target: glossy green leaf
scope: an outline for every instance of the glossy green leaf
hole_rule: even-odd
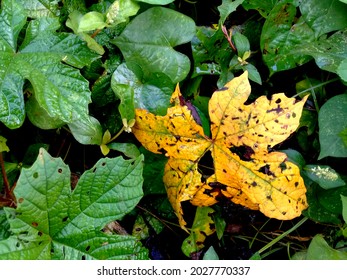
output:
[[[341,178],[340,176],[335,170],[328,166],[322,165],[307,165],[304,167],[305,173],[310,179],[319,184],[322,188],[326,189],[330,189],[338,187],[343,186],[346,184]]]
[[[28,1],[24,0],[18,0],[18,4],[19,3],[23,6],[27,13],[29,17],[33,18],[46,17],[54,17],[59,16],[60,13],[59,8],[59,2],[54,0],[32,0]]]
[[[347,260],[347,252],[345,252],[334,249],[328,245],[328,243],[324,240],[323,236],[319,234],[314,237],[311,242],[307,251],[306,258],[308,260]]]
[[[174,50],[173,47],[189,42],[193,37],[195,33],[195,25],[193,20],[182,14],[166,8],[158,7],[154,7],[147,10],[138,16],[128,24],[120,36],[111,41],[118,46],[123,54],[127,63],[131,63],[141,67],[145,79],[153,73],[162,73],[168,76],[174,84],[183,80],[187,75],[190,69],[190,62],[187,56]]]
[[[339,67],[344,60],[347,59],[347,50],[346,46],[347,42],[347,29],[346,29],[336,32],[327,38],[312,42],[306,42],[295,49],[291,50],[295,54],[304,55],[308,55],[313,57],[318,67],[324,70],[332,72],[337,73]]]
[[[223,25],[226,19],[232,12],[236,11],[237,7],[243,3],[245,1],[243,0],[223,0],[221,5],[217,7],[220,14],[220,18],[219,23],[221,25]]]
[[[0,120],[11,129],[20,127],[23,123],[25,114],[23,92],[24,80],[28,80],[33,87],[38,104],[53,118],[68,123],[88,115],[88,104],[90,100],[90,94],[88,82],[82,76],[77,69],[89,64],[98,56],[92,53],[78,37],[72,34],[54,32],[49,24],[43,24],[48,28],[35,33],[32,25],[46,21],[46,19],[31,20],[27,29],[29,33],[22,48],[17,49],[17,37],[26,20],[25,12],[16,1],[3,1],[0,21],[0,58],[2,65],[0,72]]]
[[[101,125],[97,119],[91,116],[87,116],[68,124],[70,130],[76,140],[80,143],[85,145],[89,145],[93,144],[96,145],[100,145],[102,142],[102,129]]]
[[[126,156],[134,159],[140,156],[140,153],[136,145],[135,145],[131,143],[124,143],[112,142],[114,143],[110,143],[107,145],[109,149],[118,151],[122,153]]]
[[[296,52],[300,45],[311,43],[315,38],[314,32],[302,18],[296,19],[297,11],[296,6],[292,4],[290,0],[285,1],[279,1],[270,12],[263,26],[260,42],[263,58],[269,69],[271,74],[276,72],[290,69],[296,67],[305,63],[312,58],[306,54]]]
[[[347,94],[340,94],[330,99],[321,107],[318,118],[319,124],[319,138],[321,149],[319,156],[319,159],[329,156],[336,157],[347,157],[347,148],[339,134],[345,129],[347,125],[346,121],[347,117]]]
[[[142,197],[142,155],[134,160],[125,160],[120,157],[109,159],[101,159],[92,169],[87,171],[81,176],[75,189],[71,192],[70,181],[70,172],[68,166],[63,163],[61,159],[52,158],[45,150],[41,149],[37,160],[31,168],[22,171],[15,190],[18,205],[16,209],[6,207],[7,218],[10,224],[12,235],[8,239],[0,241],[0,259],[129,259],[146,258],[146,251],[132,236],[108,235],[100,231],[107,223],[120,218],[133,209]]]
[[[77,32],[84,32],[91,31],[97,29],[101,29],[105,27],[106,26],[105,19],[104,15],[98,12],[92,11],[93,12],[89,12],[84,15],[79,19],[79,23],[78,27]]]
[[[347,16],[346,18],[347,10],[347,5],[342,3],[337,0],[323,0],[325,1],[317,0],[312,0],[308,1],[301,1],[299,6],[301,14],[305,21],[315,33],[316,38],[324,34],[334,31],[342,29],[347,27]]]
[[[161,75],[158,75],[151,80],[145,82],[141,82],[141,81],[133,71],[129,69],[125,63],[119,66],[113,74],[111,81],[111,86],[114,92],[122,92],[122,89],[130,91],[134,90],[134,106],[137,108],[144,108],[154,113],[163,114],[167,111],[166,110],[170,103],[170,99],[172,91],[174,86],[168,78]],[[142,72],[138,75],[141,76]],[[126,111],[126,107],[124,110]]]

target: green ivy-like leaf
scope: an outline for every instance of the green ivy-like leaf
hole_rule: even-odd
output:
[[[53,158],[42,148],[36,161],[30,169],[23,169],[14,192],[18,203],[17,209],[5,208],[12,235],[7,239],[0,242],[0,259],[142,259],[147,257],[146,250],[131,236],[107,235],[101,231],[106,224],[114,220],[122,218],[125,214],[132,210],[142,197],[142,167],[143,157],[141,156],[133,160],[125,160],[121,157],[110,159],[101,159],[92,169],[87,171],[81,176],[75,189],[71,192],[70,181],[70,172],[68,166],[63,163],[61,159]]]
[[[347,125],[346,121],[347,117],[347,94],[340,94],[330,99],[322,106],[318,116],[319,126],[319,138],[321,149],[318,160],[328,156],[339,157],[347,157],[347,148],[339,134],[345,129]]]
[[[71,132],[76,140],[80,143],[86,145],[100,145],[102,141],[102,128],[100,122],[95,118],[91,116],[86,116],[88,117],[82,118],[69,124],[68,125]]]
[[[0,60],[2,64],[0,72],[0,120],[10,128],[17,128],[22,125],[25,115],[23,92],[24,79],[28,79],[34,90],[35,97],[40,107],[47,111],[50,117],[68,123],[88,115],[88,104],[91,100],[88,82],[83,77],[77,69],[89,64],[99,56],[91,52],[87,47],[76,35],[65,33],[58,33],[52,28],[59,26],[54,18],[48,20],[44,18],[30,21],[22,47],[17,48],[17,40],[19,33],[26,22],[26,16],[23,7],[15,1],[4,0],[0,18]]]
[[[193,37],[195,33],[195,24],[192,19],[184,15],[173,10],[161,7],[154,7],[147,10],[138,16],[128,24],[120,36],[111,41],[118,46],[123,54],[127,63],[135,64],[142,68],[145,81],[148,76],[154,73],[162,73],[168,76],[174,84],[183,80],[188,74],[190,67],[190,62],[187,56],[174,50],[173,47],[189,42]]]
[[[329,245],[324,239],[322,235],[318,234],[312,240],[307,251],[305,260],[347,260],[347,252],[340,251],[332,248]]]

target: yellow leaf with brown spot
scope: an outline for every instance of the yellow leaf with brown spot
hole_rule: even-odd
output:
[[[170,99],[174,106],[168,108],[166,116],[156,116],[143,109],[136,109],[136,122],[133,128],[133,133],[143,146],[152,152],[165,154],[169,159],[165,167],[163,180],[168,196],[182,228],[186,229],[181,202],[188,201],[197,206],[209,206],[218,202],[219,197],[224,196],[230,199],[235,203],[240,204],[254,210],[259,210],[269,217],[286,220],[296,218],[307,207],[306,196],[306,189],[298,167],[292,163],[288,162],[285,154],[278,152],[268,152],[268,150],[289,137],[298,128],[303,106],[307,97],[299,101],[293,98],[288,98],[282,93],[272,95],[271,99],[262,96],[250,104],[245,104],[251,92],[247,72],[232,80],[213,94],[209,102],[209,114],[211,122],[211,138],[204,135],[203,128],[199,125],[193,110],[184,102],[178,86]],[[207,152],[212,154],[214,174],[206,178],[199,171],[199,161]]]

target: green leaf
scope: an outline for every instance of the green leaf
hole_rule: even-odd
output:
[[[10,235],[10,230],[9,232],[10,227],[6,217],[6,214],[4,210],[2,209],[0,209],[0,241],[1,241],[9,237]]]
[[[214,233],[214,223],[211,217],[214,211],[211,207],[197,207],[196,212],[194,220],[189,237],[184,240],[182,244],[182,250],[184,254],[188,257],[193,253],[197,252],[203,248],[206,237]]]
[[[318,184],[323,188],[326,189],[330,189],[338,187],[343,186],[346,184],[341,178],[340,176],[335,170],[328,166],[324,165],[306,165],[304,169],[305,170],[305,174],[312,180]]]
[[[26,38],[22,47],[17,51],[17,38],[20,30],[25,23],[25,13],[19,5],[5,1],[1,12],[0,29],[0,59],[2,63],[2,69],[0,73],[0,120],[11,129],[21,127],[25,116],[23,92],[24,79],[28,79],[32,86],[38,103],[52,118],[68,123],[88,115],[88,104],[90,100],[89,85],[77,69],[89,64],[98,56],[92,53],[76,35],[64,33],[58,33],[51,29],[57,24],[48,24],[46,19],[32,20],[28,25]],[[48,28],[34,33],[36,24]],[[15,19],[11,18],[17,15],[18,10],[22,14]],[[15,11],[10,9],[15,7]]]
[[[77,32],[84,32],[91,31],[97,29],[102,29],[106,26],[105,19],[104,15],[98,12],[94,11],[90,12],[89,12],[82,16],[79,20],[78,29],[77,27]]]
[[[45,150],[41,149],[37,160],[30,169],[23,169],[14,192],[18,202],[17,209],[5,208],[10,225],[12,234],[9,238],[0,242],[0,259],[128,259],[147,258],[147,253],[136,240],[131,236],[107,235],[101,231],[104,226],[114,220],[122,218],[125,214],[132,210],[142,197],[142,155],[135,160],[125,160],[120,157],[110,159],[106,158],[99,160],[93,168],[85,172],[80,178],[75,190],[71,193],[69,168],[60,159],[52,158]]]
[[[293,54],[306,55],[312,56],[315,60],[318,67],[324,70],[332,72],[337,73],[338,68],[345,59],[347,59],[347,50],[346,46],[347,42],[347,29],[336,32],[327,38],[312,42],[308,42],[299,46],[295,49],[291,50]]]
[[[203,257],[203,260],[219,260],[219,257],[215,250],[213,246],[210,246],[208,250],[205,253]]]
[[[288,150],[281,150],[281,152],[285,152],[288,157],[288,160],[293,163],[297,165],[300,169],[304,169],[303,168],[306,164],[304,157],[301,154],[301,153],[295,150],[291,149],[286,149]]]
[[[102,129],[101,125],[97,119],[91,116],[87,116],[68,124],[70,130],[76,140],[80,143],[85,145],[89,145],[93,144],[96,145],[100,145],[102,142]]]
[[[346,122],[347,116],[347,94],[340,94],[328,100],[321,108],[319,112],[318,118],[319,126],[319,138],[321,149],[318,160],[328,156],[337,157],[347,157],[347,148],[342,139],[339,135],[347,126]]]
[[[111,26],[115,26],[121,23],[126,22],[128,21],[130,16],[136,15],[140,7],[137,3],[137,2],[130,0],[117,0],[113,2],[113,3],[109,8],[106,14],[106,19],[107,17],[106,23]]]
[[[301,1],[299,6],[301,14],[305,21],[315,33],[316,38],[324,34],[334,31],[342,29],[347,27],[347,16],[346,18],[347,10],[347,6],[337,0],[323,0],[325,1],[317,0],[311,0],[309,1]]]
[[[118,151],[122,153],[126,156],[130,158],[134,158],[134,159],[140,156],[140,153],[136,145],[135,145],[131,143],[121,143],[113,142],[115,143],[110,143],[107,145],[109,149]]]
[[[232,12],[236,11],[237,7],[243,3],[245,1],[243,0],[223,0],[221,5],[217,7],[220,14],[220,18],[219,23],[221,25],[223,25],[226,19]]]
[[[288,0],[286,1],[279,1],[270,12],[263,26],[260,42],[263,58],[270,71],[270,74],[280,71],[291,69],[303,64],[310,60],[310,56],[296,52],[303,44],[307,44],[315,39],[314,32],[301,17],[298,21],[296,17],[297,13],[296,7]]]
[[[245,0],[242,5],[247,10],[252,9],[256,9],[262,16],[266,18],[275,5],[278,1],[276,0],[266,0],[268,1],[260,0]]]
[[[174,84],[181,81],[186,77],[190,69],[190,62],[187,56],[174,50],[173,47],[189,42],[193,37],[195,33],[195,24],[193,20],[186,16],[170,9],[159,7],[154,7],[147,10],[138,16],[128,24],[120,36],[111,41],[118,46],[124,56],[127,63],[131,63],[140,66],[144,75],[144,79],[154,73],[162,73],[168,76]]]
[[[347,252],[336,250],[329,246],[327,242],[324,239],[322,235],[318,234],[312,240],[307,251],[306,258],[308,260],[347,260]]]
[[[122,92],[122,89],[130,91],[134,90],[134,106],[137,108],[143,108],[157,114],[165,114],[168,107],[170,103],[170,99],[174,86],[168,78],[158,74],[157,76],[143,83],[141,81],[133,71],[129,69],[127,65],[123,62],[115,71],[112,76],[111,82],[111,86],[114,92]],[[142,72],[138,75],[141,76]],[[123,115],[126,115],[125,111]],[[126,108],[123,109],[126,111]]]
[[[8,152],[10,151],[9,148],[6,143],[7,141],[7,139],[0,135],[0,153],[3,152]]]
[[[344,82],[347,82],[347,58],[345,58],[340,64],[337,69],[337,73]]]
[[[339,135],[341,138],[345,146],[347,147],[347,126],[346,128],[342,130],[339,134]]]
[[[134,88],[131,86],[127,84],[123,84],[117,83],[115,79],[111,79],[111,85],[112,89],[116,95],[120,100],[120,103],[118,107],[119,112],[121,116],[122,120],[124,120],[124,119],[128,121],[136,119],[135,118],[135,114],[134,93]]]
[[[59,2],[54,0],[32,0],[28,1],[24,0],[17,0],[24,8],[26,11],[29,17],[33,18],[46,17],[54,17],[59,16],[60,12],[59,7]]]
[[[347,196],[345,196],[341,195],[342,207],[342,215],[345,223],[347,224]]]

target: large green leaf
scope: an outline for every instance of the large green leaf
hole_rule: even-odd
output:
[[[332,248],[329,245],[324,239],[322,235],[316,235],[312,240],[307,251],[305,259],[310,260],[347,260],[347,252],[340,251]]]
[[[317,38],[323,34],[342,29],[347,27],[347,5],[344,4],[337,0],[312,0],[308,1],[301,1],[300,6],[299,6],[302,16],[307,24],[313,29]]]
[[[19,33],[26,22],[25,10],[15,1],[4,0],[0,18],[0,59],[2,63],[0,71],[0,120],[10,128],[17,128],[22,125],[25,115],[23,92],[24,80],[28,79],[33,88],[37,102],[52,118],[68,123],[88,115],[88,103],[90,103],[90,92],[88,83],[76,68],[80,68],[91,63],[98,56],[90,51],[86,45],[75,34],[61,33],[54,32],[59,26],[58,19],[52,18],[41,18],[30,22],[27,28],[25,37],[21,47],[17,49],[17,40]]]
[[[18,203],[17,209],[5,208],[10,225],[12,234],[9,238],[0,242],[0,259],[129,259],[146,258],[146,250],[131,236],[107,235],[101,231],[106,224],[120,218],[133,209],[142,197],[142,181],[143,155],[133,160],[125,160],[121,157],[110,159],[106,158],[99,160],[92,169],[87,171],[81,176],[75,189],[71,192],[70,181],[70,169],[59,159],[53,158],[42,148],[38,157],[30,169],[23,169],[14,192]]]
[[[304,54],[292,53],[292,50],[297,48],[301,44],[310,42],[314,40],[314,32],[304,20],[296,18],[297,12],[296,6],[292,4],[290,0],[285,1],[279,1],[270,12],[263,26],[260,42],[263,58],[269,69],[271,74],[281,71],[293,68],[305,63],[312,58]]]
[[[34,18],[43,17],[52,17],[57,16],[60,14],[59,7],[59,2],[55,0],[32,0],[28,1],[24,0],[18,0],[18,1],[25,9],[30,17]]]
[[[159,7],[153,7],[139,15],[132,21],[127,26],[124,30],[121,35],[112,41],[119,47],[127,63],[136,65],[141,68],[145,79],[153,73],[162,73],[168,76],[174,84],[183,80],[187,75],[190,69],[190,62],[187,56],[174,50],[173,47],[189,42],[193,37],[195,33],[195,24],[192,19],[182,14],[167,8]]]
[[[321,149],[319,156],[319,159],[329,156],[338,157],[347,157],[347,148],[342,139],[340,135],[341,132],[346,129],[347,125],[346,121],[347,117],[347,94],[342,94],[334,97],[330,99],[322,106],[318,116],[319,126],[319,138]]]

